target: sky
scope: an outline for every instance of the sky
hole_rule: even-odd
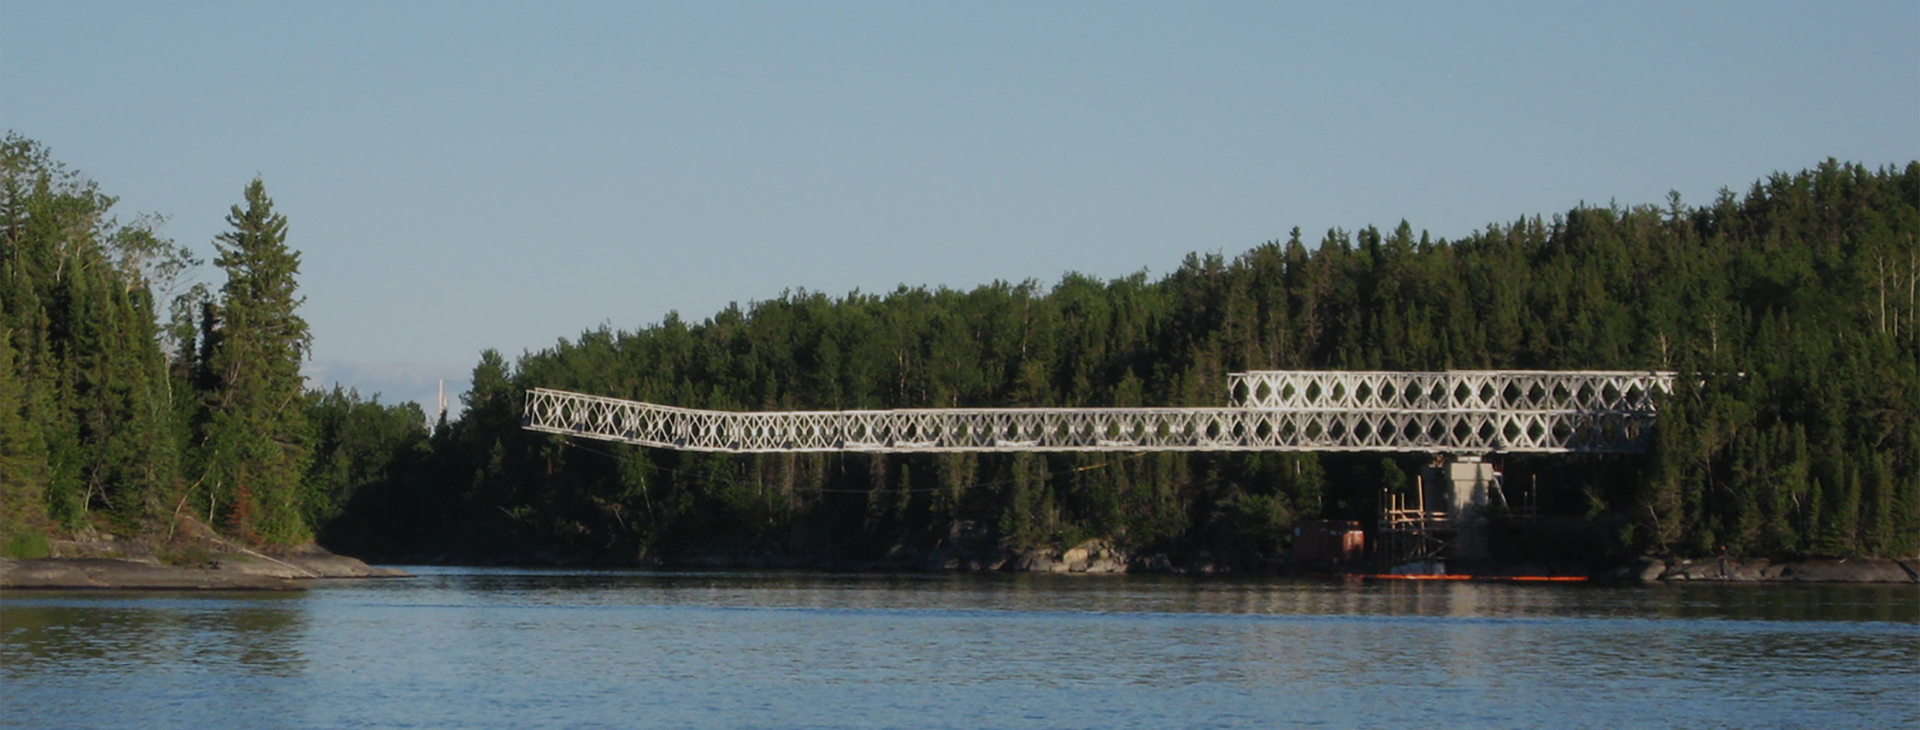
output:
[[[227,212],[256,175],[287,219],[314,341],[309,378],[431,406],[441,379],[457,394],[484,348],[513,357],[602,326],[637,330],[674,311],[691,320],[793,290],[887,292],[904,285],[966,289],[997,280],[1055,282],[1068,271],[1104,277],[1172,272],[1189,252],[1236,254],[1299,229],[1310,244],[1332,229],[1409,224],[1440,239],[1583,204],[1663,204],[1670,190],[1693,203],[1831,158],[1879,167],[1920,159],[1920,2],[1471,3],[781,2],[0,2],[0,127],[35,140],[118,199],[118,215],[165,214],[161,233],[210,260]],[[216,287],[222,275],[208,263],[196,275]]]

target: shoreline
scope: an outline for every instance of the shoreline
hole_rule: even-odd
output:
[[[1668,562],[1658,559],[1648,559],[1641,562],[1628,579],[1643,583],[1842,583],[1865,584],[1920,584],[1920,558],[1815,559],[1790,561],[1776,561],[1765,559],[1709,558]]]
[[[1272,562],[1250,565],[1197,556],[1182,560],[1163,554],[1134,554],[1095,541],[1067,550],[1035,550],[962,557],[938,549],[928,554],[891,554],[885,558],[864,560],[777,553],[700,552],[625,560],[541,551],[530,554],[483,556],[414,554],[386,563],[483,567],[626,568],[678,570],[811,570],[892,573],[1018,573],[1092,575],[1176,575],[1238,577],[1328,577],[1376,575],[1362,566],[1309,566]],[[1645,557],[1633,563],[1607,568],[1577,565],[1545,565],[1533,562],[1462,565],[1460,575],[1481,580],[1519,582],[1577,581],[1594,584],[1633,584],[1652,585],[1694,583],[1776,584],[1797,583],[1920,585],[1920,558],[1797,559],[1793,560],[1714,558],[1686,560]]]
[[[1097,540],[1068,550],[1033,550],[1006,554],[995,559],[959,559],[943,550],[924,556],[891,555],[889,559],[853,562],[798,555],[700,553],[635,561],[610,561],[544,553],[467,560],[450,556],[412,556],[419,564],[440,565],[699,569],[783,569],[921,573],[972,572],[1226,576],[1313,577],[1339,574],[1274,563],[1258,566],[1231,565],[1202,558],[1178,562],[1163,555],[1133,555]],[[150,553],[86,554],[24,559],[0,559],[0,591],[41,590],[300,591],[316,580],[411,577],[405,570],[373,566],[357,558],[338,555],[309,544],[278,555],[229,548],[187,564],[168,564]],[[1680,560],[1645,557],[1631,564],[1598,571],[1563,565],[1559,571],[1535,564],[1464,566],[1460,577],[1487,580],[1544,580],[1548,577],[1600,584],[1766,584],[1799,583],[1920,585],[1920,558],[1818,559],[1788,560],[1716,558]]]
[[[98,557],[53,557],[22,559],[0,559],[0,591],[59,591],[82,590],[176,591],[303,591],[315,580],[411,577],[400,569],[374,567],[354,558],[325,553],[281,556],[222,554],[196,566],[168,565],[150,558]]]

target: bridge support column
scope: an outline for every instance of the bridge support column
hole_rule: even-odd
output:
[[[1413,572],[1446,572],[1446,560],[1470,562],[1490,557],[1488,538],[1488,508],[1503,509],[1506,504],[1499,471],[1480,455],[1443,453],[1434,455],[1430,464],[1421,470],[1417,489],[1411,494],[1383,493],[1379,527],[1380,545],[1376,553],[1386,569]]]
[[[1444,493],[1440,501],[1445,507],[1453,527],[1453,535],[1448,547],[1449,557],[1462,561],[1475,561],[1490,557],[1488,538],[1489,520],[1486,513],[1490,507],[1505,508],[1500,472],[1480,455],[1448,455],[1436,470],[1440,472],[1437,486]]]

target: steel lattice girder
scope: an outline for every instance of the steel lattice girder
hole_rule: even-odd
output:
[[[1670,372],[1615,371],[1455,371],[1431,372],[1333,371],[1258,371],[1229,374],[1232,404],[1240,407],[1293,410],[1372,410],[1383,409],[1606,412],[1653,412],[1657,399],[1670,395],[1674,374]]]
[[[528,393],[524,424],[527,429],[672,449],[725,452],[1260,451],[1410,451],[1463,453],[1528,452],[1636,453],[1646,449],[1659,398],[1671,392],[1673,374],[1640,372],[1454,371],[1435,373],[1258,371],[1230,375],[1235,406],[1207,408],[1101,408],[925,409],[866,411],[736,412],[688,409],[539,388]]]

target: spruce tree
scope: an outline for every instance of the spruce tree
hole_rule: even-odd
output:
[[[48,530],[48,520],[45,499],[47,460],[45,445],[37,426],[23,411],[27,393],[16,367],[15,353],[9,336],[0,336],[0,557],[38,557],[43,554]],[[6,299],[0,296],[0,321],[6,321]]]
[[[0,394],[0,512],[6,513],[0,533],[94,526],[136,532],[148,528],[178,477],[171,405],[161,377],[161,357],[154,338],[151,286],[159,274],[182,271],[192,260],[153,231],[160,218],[144,215],[132,225],[120,225],[109,213],[115,201],[92,182],[56,162],[40,144],[11,133],[0,144],[0,335],[8,340]]]
[[[300,365],[311,347],[308,326],[295,311],[304,300],[295,293],[300,254],[285,246],[287,219],[275,212],[261,180],[256,178],[245,188],[245,207],[234,205],[227,219],[231,230],[216,236],[217,264],[227,275],[219,303],[203,321],[202,341],[205,353],[199,457],[203,495],[209,514],[231,532],[250,541],[278,544],[297,543],[310,537],[298,505],[300,483],[310,460]]]

